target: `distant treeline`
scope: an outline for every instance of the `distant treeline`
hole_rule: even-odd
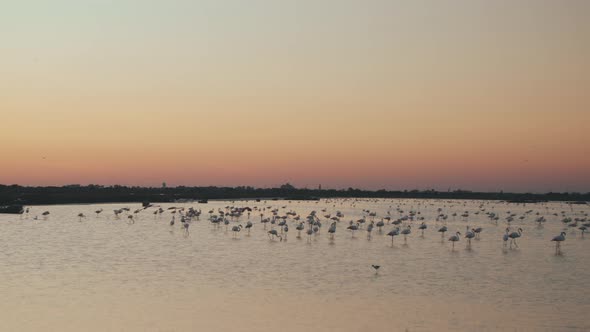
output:
[[[57,187],[30,187],[14,185],[0,185],[0,206],[13,204],[30,205],[61,204],[127,202],[172,202],[180,200],[235,199],[279,199],[302,200],[310,199],[355,197],[362,198],[409,198],[452,199],[497,200],[520,202],[557,201],[574,201],[579,202],[590,201],[590,193],[548,193],[542,194],[522,193],[486,192],[475,192],[463,190],[448,191],[420,190],[391,191],[385,190],[370,191],[351,188],[341,190],[323,189],[298,189],[289,184],[285,184],[278,188],[257,188],[245,186],[235,187],[176,187],[162,188],[90,185],[86,186],[72,185]]]

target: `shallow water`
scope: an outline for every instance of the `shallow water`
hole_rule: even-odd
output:
[[[559,256],[551,239],[563,229],[561,210],[571,218],[584,218],[589,206],[558,203],[518,205],[495,202],[419,200],[323,200],[319,202],[254,201],[211,201],[207,204],[160,204],[163,208],[192,206],[203,211],[200,220],[192,220],[188,237],[179,224],[169,227],[170,210],[157,217],[152,214],[154,207],[139,213],[134,224],[129,224],[126,216],[116,219],[112,211],[121,207],[140,208],[139,204],[32,206],[28,216],[0,215],[0,331],[183,331],[206,330],[257,331],[265,330],[368,331],[392,330],[411,331],[451,330],[456,331],[577,331],[590,330],[587,314],[590,310],[590,298],[587,283],[590,278],[590,240],[583,238],[580,230],[570,228]],[[306,234],[299,239],[292,220],[286,242],[269,240],[258,212],[253,210],[250,220],[255,222],[249,237],[244,229],[236,238],[222,225],[216,230],[208,220],[208,210],[228,206],[267,207],[264,217],[271,216],[268,207],[278,208],[280,216],[293,209],[304,218],[314,209],[322,219],[323,229],[308,243]],[[422,238],[418,229],[419,221],[412,222],[414,227],[405,244],[402,236],[396,237],[394,245],[386,234],[394,226],[386,225],[380,235],[376,228],[370,241],[364,228],[353,234],[346,230],[349,221],[363,217],[363,208],[375,212],[379,221],[389,211],[394,219],[416,209],[429,225]],[[518,214],[511,228],[523,227],[523,236],[518,240],[519,248],[505,248],[502,242],[508,211]],[[469,250],[463,236],[453,249],[446,239],[457,230],[464,233],[466,225],[483,228],[480,240],[474,240]],[[345,216],[338,224],[335,240],[330,241],[327,231],[329,223],[322,215],[342,211]],[[445,224],[450,228],[443,241],[437,230],[444,222],[435,222],[438,207],[449,216]],[[497,225],[489,219],[481,209],[498,213],[501,217]],[[548,219],[542,228],[534,222],[537,211]],[[230,225],[246,223],[249,218],[245,215]],[[534,210],[523,220],[517,219],[528,210]],[[460,215],[465,211],[471,212],[466,222]],[[40,214],[47,209],[51,213],[45,220]],[[382,265],[377,275],[371,264]],[[93,212],[100,208],[105,211],[97,217]],[[82,212],[87,216],[80,221],[77,215]]]

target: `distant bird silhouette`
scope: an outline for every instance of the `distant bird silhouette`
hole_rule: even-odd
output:
[[[481,233],[483,229],[480,227],[474,229],[473,230],[475,233],[477,239],[479,239],[480,233]]]
[[[423,221],[419,227],[419,230],[421,230],[421,235],[423,238],[424,234],[424,230],[428,229],[427,228],[427,226]]]
[[[371,265],[374,270],[375,270],[375,274],[377,274],[380,267],[379,265]]]
[[[443,227],[439,228],[438,232],[441,232],[441,238],[444,238],[445,231],[446,233],[448,230],[447,226],[441,226]]]
[[[381,220],[376,223],[376,227],[378,227],[379,234],[380,233],[382,232],[382,227],[384,226],[384,222],[383,219],[384,221],[383,217]]]

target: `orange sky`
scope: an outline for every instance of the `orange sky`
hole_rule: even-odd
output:
[[[534,191],[590,191],[590,3],[583,1],[456,1],[443,5],[439,2],[353,1],[286,1],[280,5],[270,1],[239,2],[191,1],[122,1],[110,5],[96,0],[85,5],[64,0],[49,4],[25,0],[0,11],[0,155],[0,183],[38,185],[81,183],[156,185],[234,185],[273,186],[289,181],[297,186],[408,189],[417,188]]]

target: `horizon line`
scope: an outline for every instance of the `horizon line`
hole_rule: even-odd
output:
[[[236,185],[232,186],[222,185],[194,185],[152,186],[140,185],[118,184],[80,184],[76,183],[59,185],[36,185],[6,184],[0,183],[0,186],[9,187],[38,188],[55,188],[78,187],[104,187],[109,188],[118,187],[133,188],[156,189],[200,188],[242,188],[250,190],[271,190],[275,189],[292,190],[332,191],[346,191],[351,190],[369,192],[378,192],[382,191],[391,192],[431,192],[442,193],[465,192],[474,193],[497,194],[533,194],[537,195],[558,194],[576,194],[585,195],[590,194],[590,190],[586,191],[545,191],[541,192],[529,191],[507,191],[501,190],[493,191],[466,189],[468,188],[450,188],[446,190],[441,190],[432,188],[428,189],[411,188],[399,189],[385,189],[387,188],[375,189],[357,188],[349,186],[344,186],[340,188],[320,188],[298,187],[287,182],[276,187],[272,186],[266,186],[262,187],[250,185]],[[292,186],[292,188],[280,188],[286,185]]]

